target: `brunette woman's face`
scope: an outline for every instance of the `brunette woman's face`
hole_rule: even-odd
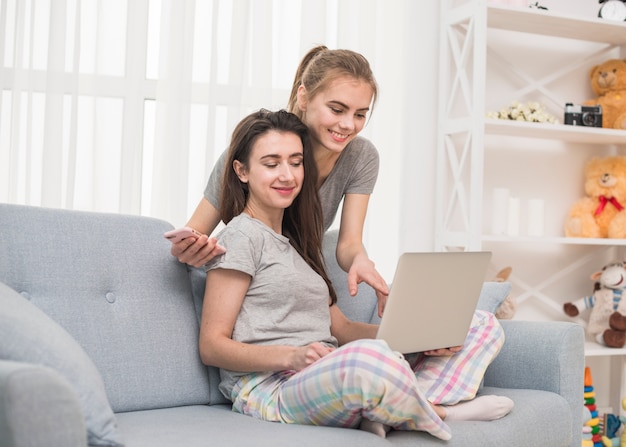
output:
[[[306,98],[306,90],[301,85],[298,98],[300,108],[304,113],[304,121],[310,131],[316,149],[322,147],[332,152],[340,153],[350,141],[352,141],[363,128],[366,122],[373,95],[372,87],[363,80],[356,79],[350,76],[342,76],[330,82],[328,86],[311,98]]]
[[[304,174],[302,141],[296,134],[289,132],[280,132],[272,130],[257,138],[252,147],[247,169],[236,160],[234,168],[241,181],[248,184],[249,193],[247,207],[256,216],[268,215],[276,210],[283,210],[290,206],[301,190]]]

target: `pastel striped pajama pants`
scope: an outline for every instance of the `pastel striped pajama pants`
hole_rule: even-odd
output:
[[[244,376],[236,383],[231,396],[234,410],[257,418],[277,422],[358,428],[362,418],[389,425],[398,430],[423,430],[441,439],[448,440],[451,436],[449,428],[437,415],[427,402],[450,405],[475,397],[487,367],[496,356],[504,342],[504,333],[496,318],[488,312],[476,311],[463,349],[453,356],[437,357],[414,355],[405,360],[391,350],[385,342],[380,340],[360,340],[344,345],[303,370],[272,373],[255,373]]]

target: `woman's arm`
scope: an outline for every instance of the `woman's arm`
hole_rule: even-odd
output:
[[[355,340],[364,339],[371,339],[376,338],[376,334],[378,329],[378,325],[352,321],[346,317],[336,304],[331,306],[330,305],[331,327],[331,334],[337,338],[340,346]]]
[[[203,196],[186,225],[189,226],[204,234],[211,234],[221,220],[219,211],[204,197]]]
[[[336,255],[338,263],[342,269],[348,273],[348,290],[352,296],[356,295],[359,282],[365,282],[375,289],[378,300],[378,314],[382,315],[389,290],[386,282],[375,268],[374,264],[369,258],[362,241],[363,233],[363,228],[369,200],[369,195],[363,194],[346,194],[344,198]]]
[[[206,287],[202,313],[199,342],[200,357],[205,364],[240,372],[296,370],[301,370],[333,350],[320,343],[314,343],[303,347],[281,346],[263,346],[237,342],[231,338],[235,323],[251,281],[250,275],[234,270],[217,269],[207,272],[207,282],[211,285]]]
[[[220,221],[220,216],[218,211],[207,199],[203,197],[186,225],[193,228],[204,235],[198,238],[187,238],[171,246],[171,254],[176,257],[181,262],[186,263],[195,267],[199,267],[205,264],[221,252],[213,250],[217,243],[216,239],[208,236],[217,226]]]

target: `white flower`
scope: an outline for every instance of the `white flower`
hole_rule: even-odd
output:
[[[557,124],[558,120],[553,116],[544,110],[543,105],[537,102],[529,102],[526,104],[522,104],[517,101],[513,101],[509,107],[501,109],[499,112],[487,112],[486,116],[489,118],[496,119],[510,120],[530,122],[549,123]]]

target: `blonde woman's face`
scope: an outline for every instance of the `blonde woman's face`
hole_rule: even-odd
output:
[[[332,152],[341,152],[349,142],[353,140],[363,128],[366,122],[373,95],[372,89],[367,82],[348,76],[342,76],[330,82],[327,88],[322,90],[312,98],[307,98],[305,88],[301,85],[298,97],[299,108],[303,111],[303,120],[310,130],[315,149],[324,148]]]

